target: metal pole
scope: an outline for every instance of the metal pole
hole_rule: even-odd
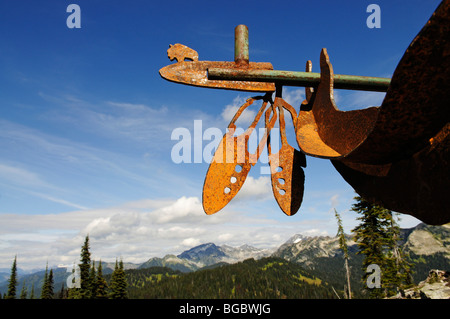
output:
[[[283,85],[292,86],[315,87],[320,83],[320,73],[288,71],[270,70],[262,70],[246,69],[242,70],[236,69],[214,68],[208,68],[208,79],[213,80],[253,81],[258,82],[275,82]],[[387,78],[347,75],[334,74],[334,88],[339,89],[359,90],[370,91],[387,92],[391,79]]]
[[[245,25],[238,25],[235,29],[235,63],[239,65],[240,66],[244,66],[249,64],[249,42],[248,27]]]

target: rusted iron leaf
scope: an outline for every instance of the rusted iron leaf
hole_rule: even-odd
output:
[[[235,196],[239,191],[243,185],[251,168],[257,161],[266,142],[271,129],[277,117],[273,116],[268,126],[264,135],[261,139],[255,153],[249,153],[248,140],[265,110],[268,102],[267,95],[263,99],[263,104],[250,127],[243,133],[237,136],[233,136],[236,128],[235,123],[245,109],[255,101],[255,98],[248,99],[246,103],[240,107],[228,127],[228,131],[223,137],[216,150],[207,172],[203,188],[203,206],[205,213],[209,215],[217,212],[227,205]],[[267,109],[266,114],[271,110]]]
[[[277,96],[274,103],[275,112],[278,112],[279,124],[280,128],[281,146],[280,150],[276,153],[271,153],[270,138],[268,142],[268,153],[271,176],[271,183],[274,196],[280,208],[286,215],[291,216],[297,212],[301,205],[303,199],[305,175],[301,166],[306,167],[306,159],[305,155],[292,147],[287,141],[285,129],[284,108],[289,109],[290,105]]]

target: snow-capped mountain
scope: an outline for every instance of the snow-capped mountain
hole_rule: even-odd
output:
[[[199,268],[223,262],[228,263],[235,263],[250,258],[257,259],[271,255],[273,251],[268,249],[259,249],[249,245],[243,245],[238,247],[234,247],[226,245],[222,246],[218,246],[213,243],[207,243],[192,248],[176,256],[181,259],[196,263]]]

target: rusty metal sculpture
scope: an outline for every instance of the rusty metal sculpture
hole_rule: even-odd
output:
[[[273,192],[275,199],[284,213],[288,215],[294,215],[301,206],[305,176],[302,167],[306,167],[306,155],[330,160],[345,180],[364,198],[394,211],[411,215],[429,224],[443,224],[450,221],[450,26],[450,0],[441,3],[427,23],[409,46],[394,72],[392,79],[360,76],[334,74],[326,48],[322,49],[320,60],[320,73],[313,73],[311,62],[307,62],[305,72],[280,71],[274,70],[271,64],[249,62],[248,47],[248,29],[243,24],[235,28],[235,62],[199,61],[197,52],[180,44],[172,45],[168,51],[169,59],[178,61],[161,69],[159,74],[167,80],[195,86],[246,91],[264,92],[265,95],[252,98],[239,108],[217,149],[206,176],[203,191],[203,207],[207,214],[215,213],[224,207],[237,193],[242,186],[251,168],[257,161],[265,144],[267,144]],[[340,111],[333,100],[334,88],[387,92],[381,106],[351,111]],[[257,100],[262,101],[262,105],[250,127],[242,135],[234,136],[236,121],[243,111]],[[298,112],[282,98],[282,86],[305,86],[306,99],[302,103]],[[264,114],[266,130],[255,154],[250,154],[248,148],[248,138]],[[284,109],[291,115],[300,151],[288,144],[285,134]],[[275,154],[271,153],[270,132],[278,118],[281,136],[281,149]]]

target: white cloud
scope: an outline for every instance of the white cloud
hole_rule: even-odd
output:
[[[287,88],[283,88],[283,99],[292,106],[293,106],[296,111],[298,112],[300,104],[302,103],[305,98],[305,92],[304,88],[291,88],[285,87]]]
[[[227,124],[231,121],[238,110],[246,101],[248,97],[236,96],[238,97],[234,98],[231,104],[226,105],[221,114],[222,118]],[[245,110],[240,116],[236,122],[236,126],[245,129],[251,124],[255,117],[257,113],[258,109],[256,109],[255,105],[261,105],[254,101],[253,105],[249,106]]]
[[[48,187],[48,183],[43,180],[39,175],[35,173],[20,167],[10,165],[2,164],[0,162],[0,179],[3,183],[14,184],[19,186]]]
[[[326,231],[322,230],[315,228],[317,229],[309,229],[304,231],[303,234],[307,236],[327,236],[329,235]]]
[[[338,206],[339,204],[339,196],[340,195],[336,194],[334,195],[330,198],[331,206],[334,208]]]
[[[0,214],[0,237],[2,244],[0,248],[0,267],[9,267],[11,258],[16,254],[20,255],[19,262],[21,268],[44,267],[47,261],[50,265],[78,261],[81,246],[86,235],[90,236],[92,257],[97,260],[112,261],[119,257],[131,262],[143,262],[152,257],[161,257],[168,253],[177,254],[193,246],[207,242],[235,245],[249,244],[265,248],[279,245],[293,234],[302,230],[311,229],[310,225],[305,226],[298,220],[291,220],[287,223],[280,222],[269,216],[272,211],[267,204],[264,212],[252,214],[236,205],[232,205],[211,216],[206,215],[202,210],[200,199],[195,197],[182,197],[172,200],[145,200],[126,203],[120,206],[101,209],[92,209],[52,215],[26,215]],[[251,181],[255,185],[268,183],[264,178]],[[261,194],[257,191],[251,194],[251,187],[247,195],[256,198]]]
[[[199,239],[195,238],[187,238],[181,242],[181,245],[187,247],[193,247],[201,244],[201,241]]]
[[[266,176],[262,176],[255,178],[252,176],[247,176],[247,177],[241,189],[233,200],[256,200],[254,199],[264,200],[270,198],[272,195],[272,190],[271,181],[270,177]]]
[[[156,217],[156,223],[166,223],[171,221],[184,222],[191,222],[198,219],[199,217],[203,217],[204,215],[203,209],[199,199],[195,197],[181,197],[172,204],[157,210],[153,213]]]
[[[385,92],[375,92],[353,91],[342,93],[339,94],[339,99],[335,99],[338,109],[345,111],[349,110],[360,109],[375,106],[380,106],[382,103],[386,94]]]

